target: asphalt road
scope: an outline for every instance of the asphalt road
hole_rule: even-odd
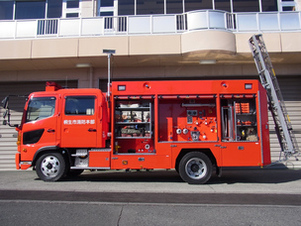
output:
[[[0,172],[0,225],[110,225],[165,225],[278,225],[301,225],[301,171],[297,170],[225,170],[222,178],[214,177],[206,185],[190,185],[182,181],[175,171],[127,172],[86,172],[77,178],[68,178],[58,182],[44,182],[38,179],[35,172],[29,171]]]
[[[1,208],[0,221],[1,225],[46,225],[97,225],[120,226],[143,225],[147,226],[154,225],[162,225],[166,226],[173,225],[227,225],[231,226],[242,225],[266,225],[281,226],[285,225],[292,226],[299,226],[301,223],[300,218],[301,208],[294,206],[246,205],[205,205],[161,204],[150,204],[143,203],[139,204],[127,203],[77,202],[49,201],[0,201],[0,210]]]

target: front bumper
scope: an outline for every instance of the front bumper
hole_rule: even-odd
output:
[[[27,169],[30,167],[31,167],[32,163],[31,161],[21,161],[21,155],[20,153],[16,153],[15,156],[16,169],[26,170]]]

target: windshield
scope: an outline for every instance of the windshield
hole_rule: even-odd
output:
[[[27,114],[26,115],[26,122],[35,121],[35,120],[39,120],[52,116],[54,113],[55,108],[55,104],[56,98],[54,97],[33,97],[35,98],[31,98],[28,104]]]

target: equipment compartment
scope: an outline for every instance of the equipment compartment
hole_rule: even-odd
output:
[[[255,97],[246,98],[244,95],[237,95],[236,98],[231,98],[227,99],[227,98],[221,100],[222,125],[222,141],[258,141],[257,128],[257,118],[255,101]]]
[[[153,99],[140,99],[138,100],[116,100],[115,105],[115,153],[150,153],[154,153],[153,136],[152,132],[153,120],[152,114]]]
[[[160,126],[159,135],[159,141],[162,142],[166,141],[173,142],[179,141],[184,142],[200,142],[217,141],[217,129],[216,106],[216,100],[212,95],[211,99],[209,96],[204,97],[200,95],[194,96],[183,95],[183,97],[172,96],[162,97],[159,101],[159,122]]]

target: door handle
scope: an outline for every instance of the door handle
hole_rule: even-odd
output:
[[[90,128],[87,130],[90,132],[96,132],[98,130]]]
[[[48,129],[47,132],[50,133],[52,133],[56,131],[53,129]]]
[[[223,149],[227,148],[227,146],[224,146],[217,144],[213,146],[217,147],[221,147],[219,148]]]

